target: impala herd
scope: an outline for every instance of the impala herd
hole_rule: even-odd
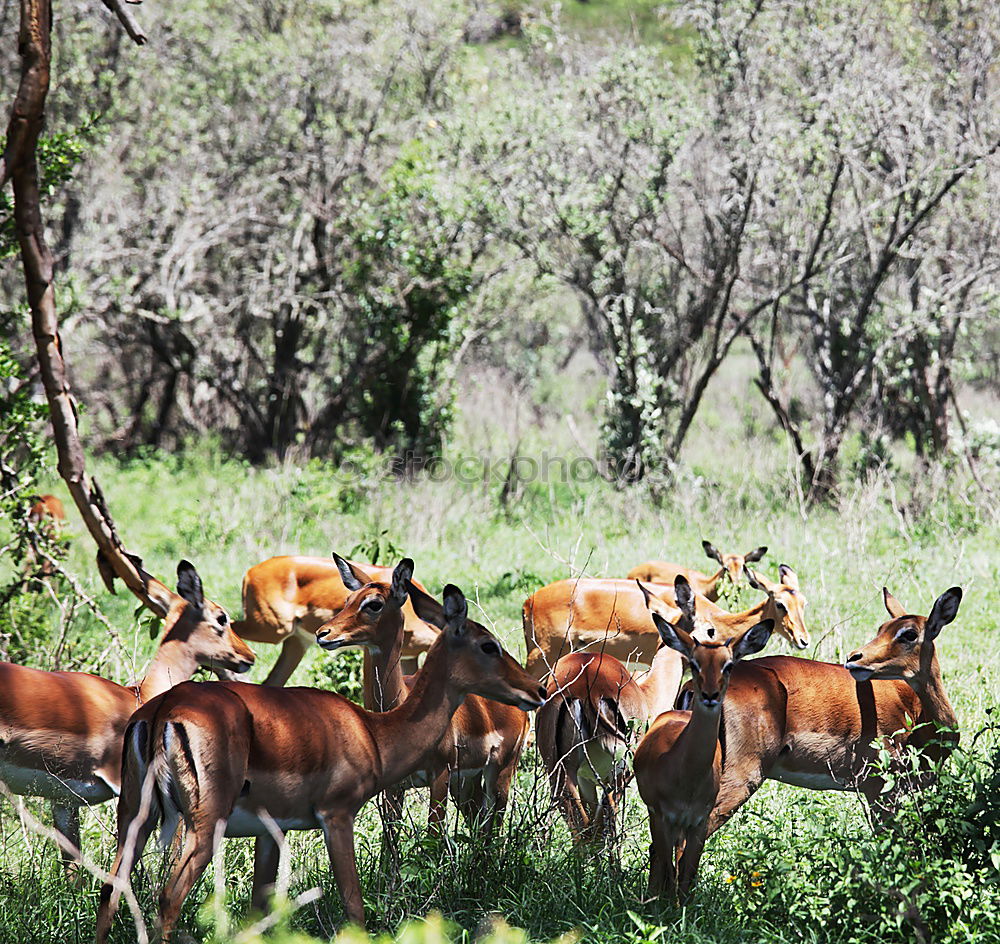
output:
[[[752,659],[776,632],[799,650],[809,646],[804,597],[794,570],[782,564],[776,583],[750,567],[765,557],[766,546],[743,555],[721,553],[706,540],[704,552],[720,566],[711,575],[660,561],[642,563],[624,579],[571,578],[540,588],[524,602],[522,613],[527,659],[524,669],[486,628],[470,618],[462,591],[448,584],[439,602],[413,579],[414,563],[405,558],[392,569],[334,558],[278,556],[249,569],[243,583],[244,620],[230,621],[224,609],[206,599],[195,567],[182,560],[175,593],[142,571],[147,590],[168,612],[159,646],[142,682],[130,688],[84,673],[48,672],[0,662],[0,779],[13,794],[49,798],[67,872],[76,870],[80,841],[79,807],[118,797],[116,857],[98,909],[97,941],[106,940],[122,892],[155,827],[172,850],[169,876],[160,897],[159,928],[164,941],[171,935],[186,897],[225,836],[255,837],[252,907],[265,910],[275,883],[282,839],[288,830],[321,829],[348,920],[364,925],[364,908],[354,851],[354,821],[363,804],[382,793],[384,863],[395,868],[404,790],[429,787],[429,828],[441,831],[449,795],[475,834],[487,843],[506,807],[516,768],[529,734],[528,712],[537,709],[535,740],[549,777],[553,800],[577,842],[585,846],[614,835],[617,811],[633,776],[650,817],[649,895],[683,899],[691,890],[705,841],[769,778],[811,789],[859,790],[877,820],[891,812],[895,797],[871,767],[880,746],[896,757],[911,744],[933,762],[957,743],[957,720],[943,688],[934,640],[957,613],[963,592],[955,587],[938,597],[927,617],[911,614],[885,589],[882,594],[890,619],[842,666],[786,655]],[[283,687],[314,639],[328,652],[355,646],[364,650],[364,706],[328,690]],[[244,641],[282,643],[281,654],[262,686],[235,681],[256,659]],[[765,598],[744,612],[732,613],[716,605],[724,584],[744,581]],[[191,682],[198,666],[211,667],[221,681]]]

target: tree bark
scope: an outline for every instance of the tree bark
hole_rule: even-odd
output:
[[[51,4],[46,0],[21,0],[19,51],[22,64],[20,84],[13,107],[0,172],[0,186],[10,178],[13,188],[15,221],[22,260],[39,366],[48,402],[58,456],[58,468],[85,523],[98,546],[98,563],[103,581],[113,593],[113,577],[117,575],[142,602],[158,616],[165,616],[173,596],[170,590],[142,569],[140,559],[124,549],[97,483],[88,483],[76,415],[60,341],[53,280],[53,257],[45,239],[41,207],[37,153],[50,77],[51,47]]]

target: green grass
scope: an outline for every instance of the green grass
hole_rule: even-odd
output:
[[[222,459],[207,446],[184,456],[152,458],[123,465],[104,459],[93,464],[128,547],[141,553],[149,570],[167,579],[182,556],[197,564],[208,594],[238,614],[241,575],[251,564],[281,552],[344,553],[375,542],[384,561],[404,553],[416,559],[416,576],[436,592],[449,580],[461,586],[513,651],[523,654],[519,616],[521,601],[535,586],[582,570],[595,575],[621,575],[640,560],[659,556],[707,567],[699,541],[745,550],[762,543],[770,547],[764,570],[786,561],[799,572],[814,644],[807,656],[841,662],[849,649],[869,639],[884,618],[878,590],[886,583],[906,606],[926,613],[937,594],[956,583],[967,591],[958,620],[941,635],[939,647],[946,685],[966,733],[982,728],[999,699],[994,614],[1000,605],[997,521],[989,512],[945,488],[923,509],[897,514],[891,480],[849,488],[840,511],[819,508],[803,516],[776,460],[768,475],[748,475],[734,462],[720,482],[708,479],[693,448],[693,468],[666,497],[640,489],[620,491],[599,483],[527,483],[506,511],[497,507],[498,484],[461,486],[449,481],[401,483],[381,473],[371,459],[354,478],[319,463],[258,469]],[[467,938],[494,913],[541,941],[576,929],[591,941],[781,941],[802,939],[784,903],[766,898],[774,889],[754,884],[750,873],[817,854],[816,849],[877,849],[857,796],[811,793],[771,783],[709,844],[697,893],[683,912],[641,904],[647,839],[643,809],[631,797],[623,842],[614,856],[588,861],[573,852],[564,827],[549,807],[544,780],[533,749],[521,765],[516,803],[503,838],[488,856],[452,821],[450,842],[435,845],[422,826],[426,795],[410,794],[411,831],[400,886],[389,886],[377,870],[378,814],[369,807],[359,826],[359,861],[372,927],[393,928],[407,917],[438,910]],[[62,881],[51,846],[25,831],[5,801],[0,819],[0,941],[88,941],[93,933],[94,887],[74,890]],[[154,647],[128,596],[109,597],[95,577],[92,546],[72,517],[69,566],[118,629],[122,641],[99,667],[93,661],[109,644],[106,631],[83,611],[66,630],[62,667],[95,669],[124,682]],[[289,927],[321,937],[331,936],[342,918],[318,833],[295,835],[292,895],[318,885],[328,894],[288,918]],[[48,667],[59,626],[51,602],[21,598],[1,627],[33,653],[32,663]],[[250,844],[228,841],[225,856],[225,912],[238,926],[249,900]],[[85,846],[98,862],[109,862],[114,818],[109,804],[86,814]],[[299,683],[324,679],[332,657],[314,648],[295,678]],[[197,930],[200,907],[213,889],[209,876],[189,899],[183,926]],[[149,852],[141,895],[150,917],[160,854]],[[818,940],[854,940],[854,923],[841,915]],[[254,678],[262,678],[277,652],[260,647]],[[116,940],[130,940],[131,929],[122,922]],[[47,822],[39,803],[26,805]],[[824,874],[809,877],[820,888]]]

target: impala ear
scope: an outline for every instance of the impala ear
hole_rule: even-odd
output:
[[[336,552],[332,552],[332,556],[335,562],[344,585],[348,590],[352,592],[361,588],[364,584],[358,577],[348,561],[339,556]]]
[[[723,563],[723,559],[721,553],[716,549],[712,543],[707,540],[703,540],[702,545],[707,557],[715,560],[721,564]]]
[[[679,627],[669,622],[657,613],[652,611],[651,616],[664,645],[678,652],[688,658],[693,648],[693,639],[689,634]]]
[[[744,562],[758,562],[766,555],[768,548],[767,546],[760,546],[744,556]]]
[[[408,587],[414,571],[414,562],[408,558],[404,558],[398,563],[393,571],[390,590],[390,599],[400,607],[405,601],[408,594]]]
[[[763,578],[745,564],[743,569],[749,584],[752,588],[760,591],[767,592],[767,589],[763,582]]]
[[[953,621],[957,614],[964,593],[960,587],[953,587],[946,591],[936,600],[931,612],[926,621],[924,635],[924,640],[932,640],[936,638],[942,628]]]
[[[676,604],[681,611],[684,617],[693,622],[695,615],[695,594],[688,581],[683,575],[679,575],[675,578],[674,587]]]
[[[408,581],[407,588],[411,605],[419,618],[425,622],[439,629],[445,629],[447,622],[445,611],[440,603],[412,582]]]
[[[770,638],[774,628],[774,619],[766,619],[747,630],[733,646],[733,660],[738,660],[761,651],[766,645]]]
[[[907,615],[905,609],[887,588],[883,587],[882,593],[885,607],[889,615],[893,618],[898,618]]]
[[[779,564],[779,582],[793,589],[799,589],[799,582],[796,574],[787,564]]]
[[[452,584],[447,584],[443,591],[443,609],[447,630],[457,637],[462,637],[466,634],[467,611],[467,602],[461,590]]]
[[[651,599],[653,599],[653,595],[651,593],[638,578],[635,581],[643,595],[646,606],[649,608]]]
[[[203,589],[201,580],[194,566],[186,560],[181,560],[177,567],[177,593],[192,606],[202,610],[204,603]]]

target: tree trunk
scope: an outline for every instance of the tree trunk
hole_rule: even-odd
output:
[[[22,64],[20,84],[13,107],[3,160],[0,164],[0,185],[11,179],[13,186],[15,220],[41,376],[48,400],[58,456],[58,468],[98,548],[98,564],[104,582],[113,593],[113,577],[117,575],[146,606],[159,616],[165,616],[172,596],[166,588],[143,570],[139,558],[125,551],[96,482],[90,483],[85,475],[83,450],[78,434],[77,419],[60,342],[54,292],[52,254],[45,240],[40,198],[37,150],[50,78],[51,44],[51,6],[48,0],[21,0],[19,47]]]

